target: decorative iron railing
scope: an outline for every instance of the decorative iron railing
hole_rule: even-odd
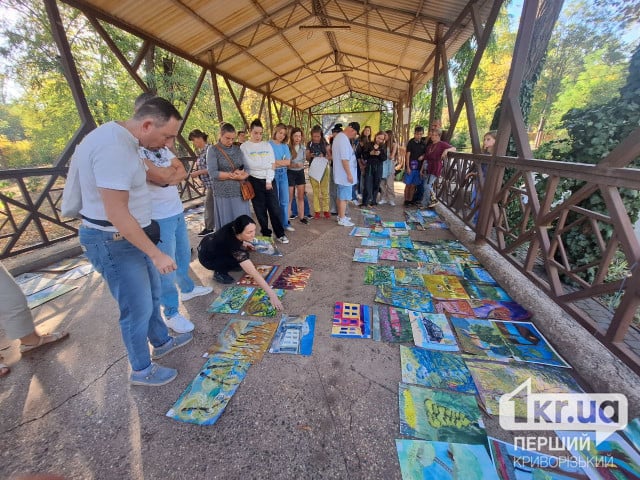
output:
[[[452,153],[446,162],[438,192],[438,199],[475,231],[477,240],[484,240],[528,277],[617,355],[636,370],[640,367],[638,308],[640,304],[640,242],[622,200],[621,190],[625,188],[640,194],[640,170],[592,165],[473,154]],[[591,239],[599,253],[593,261],[572,258],[567,247],[576,231]],[[584,185],[573,193],[560,191],[561,180],[566,178],[584,181]],[[605,206],[598,211],[585,208],[583,200],[597,194],[602,197]],[[593,310],[605,310],[604,318],[594,318]]]

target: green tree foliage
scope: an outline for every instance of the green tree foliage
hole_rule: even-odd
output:
[[[626,49],[621,39],[624,30],[615,27],[615,12],[610,8],[597,8],[592,0],[576,0],[567,4],[561,14],[549,43],[547,58],[534,93],[530,118],[530,125],[537,125],[540,131],[545,130],[549,139],[566,138],[566,134],[561,125],[561,118],[571,108],[604,103],[616,95],[624,80],[626,65],[624,53]]]
[[[633,53],[626,82],[620,91],[620,96],[600,105],[571,110],[562,118],[563,126],[567,129],[569,138],[560,146],[557,142],[551,150],[555,160],[595,164],[599,163],[606,156],[640,124],[640,46]],[[591,230],[580,224],[564,234],[564,240],[571,263],[577,266],[585,265],[599,259],[602,253]],[[640,210],[640,192],[636,190],[621,189],[620,193],[632,224],[637,221]],[[586,209],[607,214],[607,208],[601,195],[596,193],[583,201],[580,206]],[[571,179],[563,179],[557,190],[564,196],[576,191],[583,186],[584,182]],[[608,240],[612,237],[613,229],[609,224],[599,222],[599,229],[603,239]],[[585,279],[592,281],[597,272],[594,267],[580,273]],[[546,181],[540,181],[536,187],[541,191],[546,190]],[[640,168],[640,158],[636,158],[631,167]],[[570,224],[578,217],[572,213],[566,224]]]

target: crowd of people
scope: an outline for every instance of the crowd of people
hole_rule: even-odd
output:
[[[131,119],[108,122],[89,133],[76,148],[64,193],[66,199],[77,197],[77,215],[83,219],[78,238],[90,262],[105,280],[120,310],[119,325],[131,368],[130,384],[153,386],[165,385],[176,377],[177,371],[154,362],[191,341],[194,324],[179,312],[180,302],[211,293],[212,287],[196,285],[189,275],[191,248],[178,187],[187,177],[198,178],[205,188],[204,224],[197,256],[204,267],[214,271],[214,280],[225,285],[235,281],[228,272],[243,269],[266,291],[274,307],[281,311],[282,304],[248,257],[257,232],[285,244],[290,241],[286,234],[317,220],[326,221],[336,215],[339,226],[354,226],[346,211],[349,202],[360,206],[395,205],[394,179],[404,169],[405,204],[417,202],[432,208],[432,186],[442,170],[442,159],[455,148],[442,140],[439,125],[430,129],[428,142],[422,142],[423,127],[416,127],[414,137],[407,145],[405,159],[399,156],[399,146],[390,130],[373,133],[369,125],[361,129],[359,122],[335,125],[328,139],[319,125],[312,127],[307,140],[301,129],[278,123],[265,141],[261,120],[252,121],[247,132],[227,123],[221,125],[217,142],[209,142],[208,135],[198,128],[191,131],[188,137],[199,157],[190,173],[173,151],[182,117],[168,100],[146,93],[137,97]],[[4,302],[3,323],[10,336],[21,339],[21,349],[25,352],[67,337],[66,331],[45,335],[36,333],[22,293],[18,301]],[[0,279],[13,295],[20,290],[4,268]],[[312,195],[311,204],[307,196],[305,168],[308,164]],[[0,377],[9,369],[0,365]]]

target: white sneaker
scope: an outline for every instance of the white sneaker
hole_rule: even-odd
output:
[[[280,243],[287,244],[289,243],[289,239],[285,236],[287,235],[283,235],[282,237],[277,238],[277,239]]]
[[[286,226],[285,229],[286,231],[290,231],[291,232],[295,231],[295,228],[290,225],[288,226]]]
[[[388,203],[387,201],[383,199],[384,200],[380,200],[378,203],[378,205],[384,205]]]
[[[181,293],[180,298],[184,302],[196,297],[206,295],[213,291],[213,287],[203,286],[195,286],[193,290],[190,292],[185,293]]]
[[[395,202],[393,201],[389,201],[389,205],[392,206],[396,206]]]
[[[349,217],[345,217],[341,219],[339,219],[338,224],[342,226],[351,227],[355,226],[356,225],[347,218]]]
[[[350,221],[351,219],[351,217],[350,216],[346,216],[343,218]],[[339,224],[341,219],[340,218],[340,217],[336,217],[336,220]]]
[[[194,330],[194,324],[189,320],[179,313],[171,317],[165,319],[165,324],[176,333],[185,333],[190,332]]]

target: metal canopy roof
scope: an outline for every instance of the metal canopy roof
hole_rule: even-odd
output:
[[[410,92],[415,92],[433,76],[436,43],[440,40],[449,59],[474,32],[474,19],[483,24],[495,0],[404,0],[365,2],[349,0],[62,0],[67,3],[219,73],[241,84],[299,109],[306,109],[349,91],[362,93],[393,101],[406,100]]]

